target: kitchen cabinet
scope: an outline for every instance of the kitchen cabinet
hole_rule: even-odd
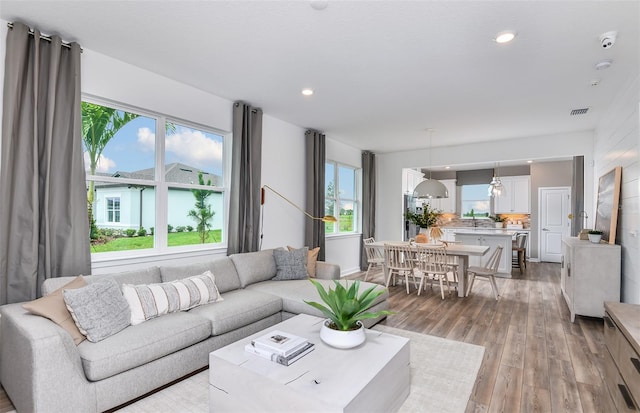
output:
[[[446,179],[444,180],[438,180],[447,188],[449,197],[440,199],[428,199],[424,200],[426,205],[427,204],[432,208],[440,210],[444,213],[456,213],[456,179]]]
[[[509,176],[500,178],[504,187],[504,193],[500,196],[494,197],[494,211],[496,214],[505,213],[513,213],[530,214],[531,210],[530,203],[530,178],[529,174],[524,176]]]
[[[469,266],[484,266],[487,262],[499,244],[504,248],[501,256],[498,270],[499,276],[511,278],[512,261],[511,256],[512,240],[513,232],[502,231],[482,232],[475,230],[469,230],[469,232],[456,232],[455,235],[456,240],[468,245],[474,245],[489,246],[490,250],[482,257],[469,257]]]
[[[605,244],[594,244],[587,240],[581,240],[576,237],[562,239],[561,276],[561,290],[570,311],[571,322],[575,322],[575,314],[603,318],[605,301],[620,301],[621,263],[621,250],[619,245]]]
[[[405,190],[407,194],[412,195],[415,188],[418,184],[424,180],[424,175],[422,172],[412,169],[403,169],[402,185]]]
[[[640,322],[640,305],[628,304],[616,302],[605,302],[604,329],[604,341],[606,349],[603,353],[605,390],[603,396],[603,411],[612,412],[637,412],[640,405]]]

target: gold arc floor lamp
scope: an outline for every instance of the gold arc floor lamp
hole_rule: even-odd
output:
[[[310,214],[287,198],[276,190],[271,187],[267,185],[263,185],[261,189],[261,205],[264,205],[265,201],[265,190],[267,189],[269,190],[297,209],[309,218],[315,220],[320,220],[324,222],[334,223],[338,221],[333,215],[327,215],[323,217],[316,217]]]

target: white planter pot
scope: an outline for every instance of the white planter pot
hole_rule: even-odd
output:
[[[356,330],[345,331],[335,330],[328,327],[328,326],[332,321],[327,319],[323,322],[320,333],[321,340],[328,345],[336,348],[345,349],[353,348],[358,346],[366,341],[366,336],[364,326],[360,321],[356,322],[361,326]]]
[[[503,223],[501,222],[495,222],[495,228],[503,228]]]
[[[600,243],[602,235],[600,234],[588,234],[588,239],[589,237],[590,242],[595,243]]]

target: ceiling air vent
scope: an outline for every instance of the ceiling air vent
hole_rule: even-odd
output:
[[[582,115],[587,113],[589,109],[590,108],[583,108],[579,109],[575,109],[571,110],[570,114],[571,116],[578,115]]]

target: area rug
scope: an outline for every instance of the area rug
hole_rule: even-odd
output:
[[[484,347],[398,329],[378,324],[373,329],[411,339],[410,361],[411,365],[411,385],[410,394],[400,409],[401,413],[415,412],[426,413],[464,413],[483,359]],[[143,413],[151,412],[158,413],[188,412],[197,413],[208,413],[208,370],[206,370],[123,408],[118,412]]]

